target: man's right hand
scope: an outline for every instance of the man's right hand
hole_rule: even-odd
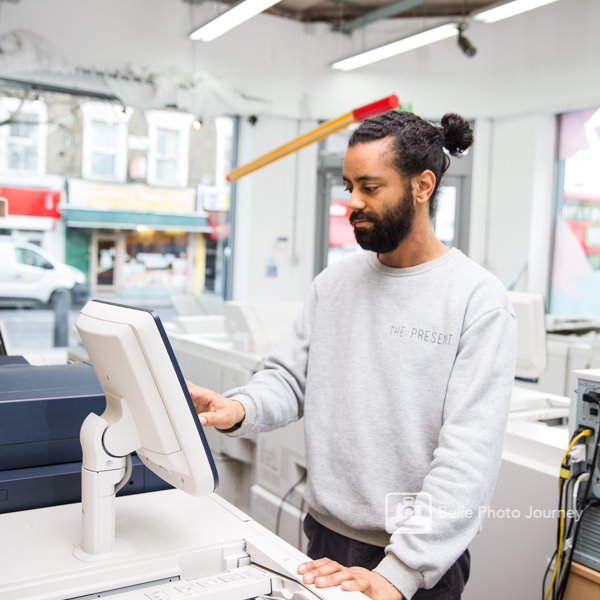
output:
[[[220,429],[229,429],[241,423],[245,417],[245,411],[241,403],[236,400],[228,399],[209,389],[198,386],[192,382],[185,380],[197,413],[198,411],[200,423],[204,426],[214,426]]]

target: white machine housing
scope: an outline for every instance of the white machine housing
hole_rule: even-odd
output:
[[[539,294],[510,291],[508,294],[516,316],[517,326],[517,362],[516,377],[524,379],[537,379],[544,371],[546,367],[546,352],[545,308],[543,296]]]

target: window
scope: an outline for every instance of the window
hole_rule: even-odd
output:
[[[110,177],[116,172],[116,163],[118,143],[118,126],[100,121],[91,120],[91,134],[93,149],[91,153],[91,166],[93,174],[105,177]]]
[[[600,108],[592,108],[559,115],[559,158],[558,165],[559,179],[554,244],[554,255],[552,268],[549,313],[575,317],[600,318],[600,232],[600,135]]]
[[[81,105],[84,119],[83,124],[82,173],[83,179],[123,182],[126,178],[127,154],[127,121],[132,111],[128,108],[124,113],[122,107],[114,104],[94,102],[86,102]]]
[[[26,101],[22,103],[20,99],[14,98],[1,98],[0,103],[0,120],[9,122],[0,129],[0,170],[4,173],[26,175],[45,175],[46,164],[47,112],[45,105],[39,101]]]
[[[179,131],[158,127],[156,135],[156,180],[162,182],[169,182],[176,181],[177,177],[178,159],[178,152],[180,133]]]
[[[325,267],[346,256],[363,251],[356,241],[353,228],[349,221],[351,210],[348,205],[349,196],[342,178],[343,160],[350,136],[354,127],[350,127],[332,134],[320,142],[319,149],[317,179],[317,192],[315,274],[319,272]],[[470,185],[472,169],[472,154],[465,152],[460,159],[452,160],[437,192],[437,209],[433,222],[436,235],[445,245],[468,252],[470,204]]]
[[[45,258],[38,253],[30,249],[17,247],[15,250],[15,255],[16,261],[20,264],[42,268],[47,269],[52,269],[53,267]]]
[[[148,124],[149,147],[148,158],[148,173],[147,180],[149,185],[158,185],[183,187],[188,185],[189,157],[189,140],[190,128],[194,119],[193,115],[186,113],[171,111],[152,111],[145,111]]]

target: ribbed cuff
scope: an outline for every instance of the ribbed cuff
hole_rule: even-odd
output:
[[[255,402],[247,395],[238,393],[234,393],[230,396],[225,396],[230,399],[240,402],[244,408],[245,416],[241,423],[227,430],[217,430],[223,433],[235,437],[240,437],[245,435],[255,427],[257,418],[257,408]]]
[[[373,570],[384,577],[401,592],[403,596],[406,600],[410,600],[417,590],[424,586],[424,578],[420,572],[410,568],[399,560],[394,554],[388,553],[386,556]]]

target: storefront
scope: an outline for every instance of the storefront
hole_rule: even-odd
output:
[[[61,260],[64,252],[64,240],[62,218],[59,209],[62,196],[62,181],[57,180],[52,186],[44,187],[5,185],[0,184],[0,197],[6,198],[8,207],[8,215],[2,219],[1,234],[11,236],[17,239],[39,245]]]
[[[141,185],[116,185],[92,183],[80,180],[69,180],[66,206],[63,211],[66,226],[67,254],[75,266],[82,268],[84,261],[89,274],[91,293],[95,295],[106,293],[122,296],[156,297],[187,293],[196,294],[203,292],[207,283],[207,237],[214,232],[205,212],[197,209],[197,195],[195,189],[172,189],[151,188]]]

